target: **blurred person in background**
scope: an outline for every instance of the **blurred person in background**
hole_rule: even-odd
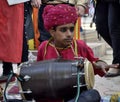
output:
[[[119,64],[120,62],[120,18],[119,20],[120,16],[120,12],[119,14],[120,8],[120,0],[97,0],[96,2],[95,13],[95,17],[96,29],[99,35],[101,35],[103,38],[110,46],[113,50],[113,59],[112,63],[115,64]],[[106,77],[110,77],[119,76],[120,74],[120,67],[119,65],[117,69],[110,68],[107,74],[106,73]]]
[[[18,65],[22,62],[28,61],[28,43],[27,45],[28,36],[32,34],[30,33],[33,33],[32,19],[31,15],[32,13],[32,9],[31,2],[36,7],[39,7],[41,3],[39,1],[35,0],[33,0],[23,3],[11,5],[8,4],[7,0],[2,0],[0,3],[1,3],[0,10],[0,36],[1,34],[0,41],[0,60],[2,61],[3,67],[2,65],[3,71],[3,73],[1,77],[0,78],[0,82],[6,82],[7,79],[11,72],[13,72],[13,67],[12,63],[17,63]]]

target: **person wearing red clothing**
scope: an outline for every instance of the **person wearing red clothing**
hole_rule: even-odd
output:
[[[62,4],[58,4],[60,5],[52,6],[54,5],[49,5],[45,7],[43,14],[44,25],[47,31],[49,31],[52,37],[49,41],[45,41],[41,43],[38,49],[37,60],[38,61],[54,59],[61,58],[70,60],[74,60],[76,56],[77,57],[81,57],[86,58],[92,63],[94,68],[95,74],[99,74],[100,76],[104,76],[106,69],[111,68],[117,68],[118,65],[117,64],[113,64],[109,65],[103,61],[98,58],[95,57],[93,52],[91,48],[86,44],[85,43],[84,41],[80,40],[75,40],[73,39],[74,33],[75,22],[76,22],[78,15],[77,16],[75,7],[72,7],[68,5]],[[95,101],[91,101],[89,102],[93,102]],[[49,101],[48,101],[46,102],[51,102]],[[59,102],[57,101],[56,101],[54,102]]]
[[[2,75],[0,77],[0,83],[6,82],[9,76],[13,71],[14,73],[13,67],[13,63],[17,64],[18,65],[23,62],[29,61],[28,60],[28,46],[27,41],[31,34],[32,36],[33,34],[33,30],[32,19],[31,15],[32,9],[31,3],[34,4],[34,7],[38,7],[38,3],[40,6],[40,2],[36,0],[32,0],[27,2],[15,4],[13,5],[9,5],[8,0],[2,0],[0,3],[1,3],[0,10],[0,36],[1,34],[0,41],[0,58],[2,65],[2,70],[3,68]],[[12,78],[14,79],[16,78]],[[11,80],[13,81],[15,80]]]
[[[75,40],[73,39],[75,22],[76,22],[77,18],[76,10],[74,8],[73,11],[69,11],[70,6],[67,7],[69,7],[68,10],[63,10],[63,8],[64,4],[56,6],[48,5],[45,9],[43,15],[44,23],[46,30],[48,30],[53,38],[48,41],[45,41],[41,44],[40,45],[38,50],[37,61],[48,60],[48,59],[52,59],[56,58],[61,57],[65,59],[73,59],[73,61],[75,57],[82,57],[86,58],[91,62],[95,65],[93,66],[99,67],[98,70],[101,68],[102,70],[103,68],[103,74],[105,71],[104,69],[107,68],[111,67],[115,68],[119,65],[116,64],[108,65],[104,63],[105,62],[98,59],[100,58],[95,58],[95,57],[91,48],[85,44],[85,42],[81,40]],[[77,49],[77,53],[75,53],[75,48]],[[99,72],[96,74],[100,74]],[[103,65],[98,65],[101,64]],[[57,13],[58,12],[60,13]],[[95,62],[97,63],[94,63]],[[102,63],[99,63],[100,62]],[[106,66],[103,66],[104,65]],[[101,73],[101,70],[100,71]]]

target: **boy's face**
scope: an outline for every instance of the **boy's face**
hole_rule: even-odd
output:
[[[73,39],[74,33],[74,24],[70,23],[71,24],[67,24],[59,26],[56,27],[56,30],[51,30],[50,32],[53,38],[54,38],[54,42],[56,47],[65,48],[71,44]]]

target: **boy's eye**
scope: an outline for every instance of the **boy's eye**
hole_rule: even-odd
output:
[[[62,32],[66,32],[67,31],[67,27],[64,27],[59,30]]]
[[[74,27],[66,28],[68,27],[63,27],[59,30],[62,32],[67,32],[65,31],[70,30],[70,32],[73,32],[74,31]]]
[[[74,31],[74,27],[70,27],[69,29],[71,33],[72,32]]]

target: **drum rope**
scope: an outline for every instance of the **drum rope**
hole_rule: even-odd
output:
[[[80,78],[81,76],[80,71],[82,67],[83,69],[83,66],[78,66],[77,69],[77,94],[75,100],[75,102],[78,102],[79,97],[80,93]],[[82,58],[80,58],[78,65],[83,65],[84,61],[84,59]]]
[[[8,78],[5,86],[4,93],[4,101],[7,102],[8,102],[6,95],[6,91],[10,81],[12,79],[13,75],[12,73],[11,73]]]
[[[78,68],[77,75],[77,94],[75,100],[75,102],[78,102],[78,100],[80,92],[80,79],[81,75],[79,74],[80,70],[80,68]]]

